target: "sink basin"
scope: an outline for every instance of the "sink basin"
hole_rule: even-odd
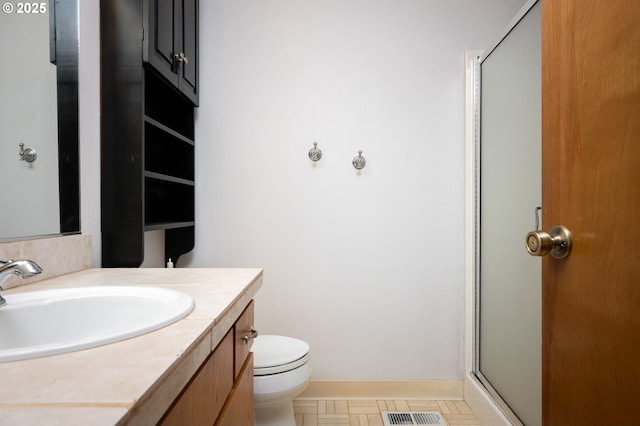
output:
[[[189,295],[175,290],[155,287],[121,286],[97,286],[89,287],[36,291],[4,296],[8,303],[0,309],[0,362],[14,361],[64,353],[115,342],[156,330],[179,320],[186,316],[193,309],[193,301]]]

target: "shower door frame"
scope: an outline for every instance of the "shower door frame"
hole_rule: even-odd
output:
[[[512,20],[494,44],[481,55],[474,58],[472,75],[473,85],[473,146],[467,151],[471,153],[473,166],[473,183],[472,194],[467,194],[472,200],[471,214],[472,218],[470,228],[472,228],[472,260],[467,266],[473,269],[472,275],[473,287],[472,291],[471,362],[470,378],[476,382],[486,393],[491,401],[496,405],[507,420],[514,425],[524,425],[521,421],[480,370],[480,310],[481,306],[480,295],[480,245],[481,241],[480,212],[481,193],[480,189],[481,165],[480,157],[481,147],[480,134],[481,102],[481,64],[500,44],[536,4],[542,0],[529,0]]]

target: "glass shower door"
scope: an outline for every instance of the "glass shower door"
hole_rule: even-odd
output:
[[[479,227],[479,269],[477,327],[479,342],[476,351],[476,375],[490,391],[514,423],[521,422],[527,425],[541,425],[541,259],[531,257],[524,248],[524,236],[534,228],[534,212],[541,202],[541,45],[540,4],[536,3],[524,9],[520,18],[498,44],[480,62]]]

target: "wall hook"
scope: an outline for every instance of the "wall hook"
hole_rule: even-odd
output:
[[[352,161],[353,167],[359,170],[365,167],[366,163],[365,159],[362,155],[362,150],[358,150],[358,156],[354,157]]]
[[[317,161],[321,159],[322,157],[322,151],[318,148],[317,147],[317,142],[314,142],[314,147],[310,149],[309,153],[308,154],[309,158],[313,161]]]
[[[29,147],[24,148],[24,143],[19,143],[20,149],[19,154],[20,160],[22,160],[30,163],[36,161],[37,157],[37,153],[36,150]]]

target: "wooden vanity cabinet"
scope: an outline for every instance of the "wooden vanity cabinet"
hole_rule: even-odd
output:
[[[253,425],[253,355],[250,351],[252,340],[246,341],[243,337],[249,333],[253,323],[253,301],[251,301],[229,331],[203,364],[168,410],[159,424],[166,426],[203,425],[238,426]],[[237,362],[240,366],[236,367]]]

